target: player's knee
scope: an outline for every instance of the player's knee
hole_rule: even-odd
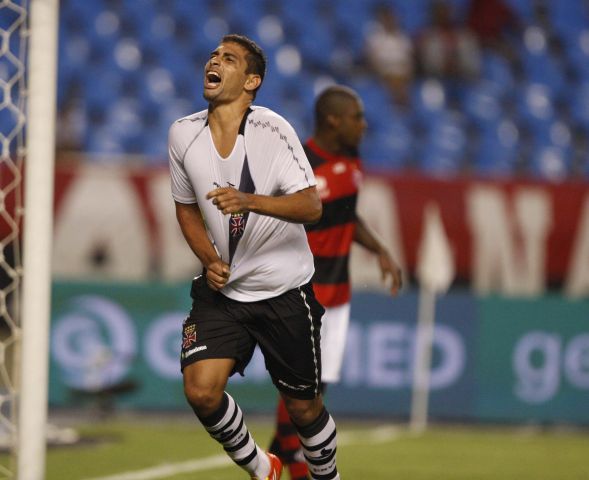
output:
[[[320,396],[312,400],[305,400],[289,398],[285,398],[285,405],[290,416],[296,425],[305,426],[312,423],[319,415],[322,410],[323,406]]]
[[[222,399],[222,391],[218,392],[214,389],[192,384],[185,384],[184,389],[184,393],[188,403],[199,417],[210,415],[216,411],[220,404]]]

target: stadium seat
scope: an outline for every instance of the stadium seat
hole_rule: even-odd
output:
[[[574,156],[573,139],[572,133],[567,123],[561,120],[556,119],[546,125],[544,131],[540,132],[536,132],[532,139],[532,150],[529,162],[529,172],[534,176],[549,180],[562,180],[572,172],[572,161]]]
[[[353,80],[350,85],[358,94],[364,103],[366,120],[370,128],[378,130],[380,128],[388,128],[387,124],[391,115],[392,101],[388,91],[378,79],[368,76],[363,76]]]
[[[513,9],[520,19],[524,24],[532,21],[534,14],[534,0],[506,0],[506,3]]]
[[[548,145],[540,145],[535,148],[530,158],[529,171],[531,175],[545,180],[554,181],[560,181],[565,179],[569,174],[571,166],[571,160],[572,156],[570,150]]]
[[[323,71],[328,70],[330,59],[335,47],[335,36],[331,24],[321,20],[317,17],[313,18],[308,18],[304,24],[299,24],[298,33],[298,47],[299,47],[306,66],[315,71]]]
[[[574,86],[571,90],[568,99],[569,110],[573,121],[580,128],[589,136],[589,81],[587,81]]]
[[[410,1],[402,0],[394,0],[392,4],[395,12],[399,18],[400,24],[405,31],[413,36],[418,34],[427,24],[429,20],[430,8],[430,0],[414,0]]]
[[[426,134],[425,142],[419,154],[418,163],[421,170],[426,173],[436,175],[449,175],[458,173],[463,169],[467,148],[468,139],[465,130],[464,119],[459,112],[448,111],[437,117],[431,124]]]
[[[566,35],[571,31],[578,31],[586,26],[588,18],[589,10],[586,4],[582,1],[575,0],[573,1],[549,1],[545,3],[550,16],[550,21],[556,32],[560,35]]]
[[[589,78],[589,29],[585,28],[578,29],[572,28],[564,32],[561,36],[564,46],[565,55],[575,76],[577,81],[584,81]]]
[[[412,110],[416,119],[422,127],[426,127],[446,111],[446,93],[442,84],[438,81],[434,79],[426,79],[418,82],[412,87]]]
[[[532,131],[544,131],[547,125],[554,120],[555,112],[553,101],[550,90],[545,85],[539,84],[524,84],[517,97],[518,101],[517,110],[519,117],[525,126]]]
[[[512,92],[516,85],[516,82],[514,74],[510,65],[506,59],[498,54],[487,51],[482,53],[481,79],[491,82],[497,87],[501,89],[501,95],[508,95]]]
[[[502,107],[501,88],[497,83],[489,81],[482,81],[467,88],[463,98],[463,110],[478,128],[484,128],[489,124],[495,124],[499,118],[503,114]]]
[[[566,130],[555,125],[574,127],[577,135],[589,135],[589,6],[580,0],[543,2],[549,13],[547,25],[538,22],[536,0],[506,0],[517,14],[526,33],[520,38],[510,36],[512,51],[519,56],[515,64],[491,50],[483,50],[481,77],[476,83],[458,88],[460,108],[466,117],[459,119],[449,108],[449,91],[439,80],[417,77],[411,88],[409,117],[394,107],[385,86],[357,68],[363,57],[364,36],[379,0],[349,0],[343,8],[338,2],[296,1],[296,7],[285,1],[249,0],[245,9],[242,0],[200,0],[196,9],[194,0],[157,1],[88,0],[63,2],[60,14],[59,73],[58,96],[60,106],[76,84],[90,117],[86,145],[94,151],[115,152],[141,149],[151,157],[162,148],[170,122],[205,105],[198,92],[202,66],[222,34],[240,30],[261,43],[270,60],[270,67],[256,103],[269,106],[288,117],[302,136],[310,134],[317,85],[337,82],[353,86],[363,98],[369,127],[364,145],[367,161],[384,168],[401,168],[416,162],[424,172],[459,172],[472,152],[471,169],[485,175],[507,174],[520,166],[522,158],[528,158],[531,175],[543,175],[560,162],[568,168],[571,147],[562,143]],[[431,0],[385,0],[398,16],[401,27],[413,37],[428,24]],[[141,138],[109,129],[111,119],[120,129],[125,120],[111,118],[114,111],[130,119],[129,100],[142,103],[134,110],[147,129]],[[457,19],[463,18],[470,0],[450,0]],[[552,47],[553,38],[563,43],[562,56]]]
[[[406,119],[399,117],[393,117],[387,124],[387,128],[382,128],[370,132],[364,141],[361,150],[367,168],[371,168],[380,170],[397,171],[405,169],[414,161],[415,155],[414,149],[415,145],[415,139],[410,125]]]
[[[566,79],[564,75],[564,67],[559,61],[547,52],[543,51],[533,53],[523,48],[522,61],[525,74],[529,83],[544,85],[549,90],[551,95],[555,97],[562,95],[567,85]]]
[[[473,172],[480,176],[491,177],[506,177],[515,173],[520,152],[520,136],[519,131],[515,123],[505,118],[501,118],[487,123],[484,128],[480,131],[479,140],[475,150]]]

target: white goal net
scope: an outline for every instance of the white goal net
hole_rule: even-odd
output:
[[[57,40],[59,0],[0,0],[0,478],[18,478],[22,480],[42,480],[45,476],[48,382],[48,346],[51,284],[50,263],[52,238],[56,92]]]
[[[19,366],[21,332],[20,299],[22,270],[21,259],[21,234],[23,207],[22,200],[22,176],[25,151],[25,116],[26,96],[25,71],[28,34],[27,30],[28,6],[26,0],[0,1],[0,278],[0,447],[3,453],[0,474],[1,478],[13,478],[16,467],[17,412],[19,388]]]

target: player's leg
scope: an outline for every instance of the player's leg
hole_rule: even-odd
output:
[[[346,303],[338,306],[326,308],[326,311],[322,318],[321,333],[321,348],[322,370],[321,377],[323,384],[328,384],[340,382],[341,371],[349,326],[350,304]]]
[[[267,367],[275,385],[281,393],[289,416],[292,420],[298,436],[302,443],[303,452],[311,473],[311,478],[339,479],[335,462],[336,444],[335,424],[329,414],[324,408],[321,396],[321,357],[320,336],[321,320],[324,310],[315,298],[311,285],[308,284],[266,301],[267,310],[260,309],[259,315],[263,320],[257,330],[254,325],[252,333],[256,338],[265,357]]]
[[[243,372],[253,353],[255,341],[230,312],[240,314],[239,304],[228,299],[221,294],[210,290],[202,280],[195,280],[191,293],[194,300],[192,309],[183,326],[183,337],[181,354],[185,396],[193,410],[211,437],[221,444],[231,459],[254,478],[265,479],[269,476],[271,468],[278,468],[271,465],[271,460],[255,443],[244,421],[242,412],[236,402],[225,390],[229,376],[235,372]]]
[[[294,398],[282,393],[286,407],[297,431],[305,458],[310,471],[310,479],[340,480],[336,465],[337,435],[335,422],[324,406],[320,395],[311,400]]]
[[[349,324],[350,304],[346,304],[326,308],[321,320],[321,367],[322,393],[324,393],[326,385],[340,381],[340,375]],[[292,480],[303,480],[307,478],[309,473],[297,431],[291,420],[290,416],[281,396],[276,411],[276,430],[269,450],[279,456],[288,467]]]
[[[275,423],[275,432],[268,451],[278,456],[289,471],[291,480],[307,480],[309,477],[309,470],[306,462],[296,428],[291,420],[282,397],[279,394],[276,412]]]
[[[209,433],[211,437],[221,444],[228,455],[234,462],[255,478],[265,479],[270,474],[270,459],[254,441],[244,421],[243,414],[240,408],[235,401],[225,390],[226,382],[235,364],[235,359],[207,359],[188,365],[183,371],[185,395],[190,405],[202,424]]]

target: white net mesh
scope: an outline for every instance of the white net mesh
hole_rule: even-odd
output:
[[[0,0],[0,273],[0,451],[9,452],[13,455],[1,455],[0,478],[13,478],[15,469],[15,444],[17,428],[17,404],[19,388],[18,364],[20,340],[20,319],[19,312],[22,269],[20,252],[22,209],[22,168],[25,152],[25,115],[26,83],[25,72],[28,30],[27,25],[28,0]]]

